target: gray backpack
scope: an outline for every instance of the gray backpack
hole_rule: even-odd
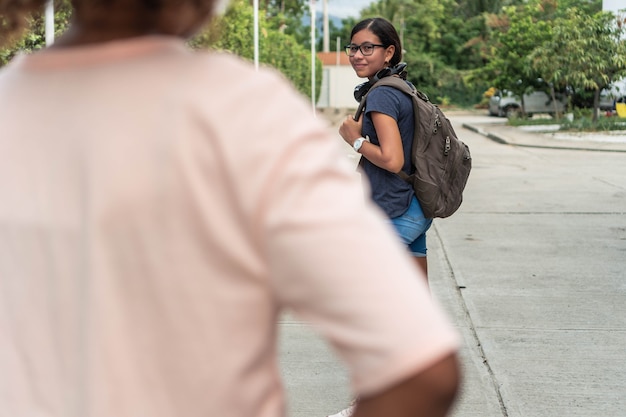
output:
[[[462,202],[462,193],[466,185],[471,169],[471,156],[468,146],[457,138],[456,134],[450,122],[439,108],[430,102],[427,96],[411,86],[399,76],[391,75],[377,80],[362,98],[355,114],[356,120],[364,109],[367,96],[372,90],[380,86],[391,86],[403,92],[412,98],[415,121],[415,130],[411,153],[413,173],[408,174],[400,170],[398,175],[413,186],[414,191],[427,218],[444,218],[453,214],[460,206]]]

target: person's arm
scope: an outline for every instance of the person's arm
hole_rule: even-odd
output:
[[[377,112],[372,112],[371,115],[380,146],[378,146],[368,143],[369,146],[362,147],[361,152],[366,158],[379,167],[388,171],[395,173],[399,172],[402,168],[404,164],[404,156],[402,142],[399,128],[395,119],[388,115]]]
[[[371,117],[378,137],[379,145],[374,144],[370,142],[364,142],[359,150],[362,155],[376,166],[391,172],[396,173],[400,171],[404,164],[404,156],[402,142],[400,132],[396,120],[392,117],[383,113],[377,112],[372,112]],[[348,144],[352,146],[356,139],[360,137],[362,121],[362,114],[359,121],[354,121],[353,117],[348,117],[339,129],[340,134]]]
[[[359,399],[353,417],[441,417],[446,416],[454,401],[460,382],[460,372],[456,354],[452,354],[424,370],[380,393],[366,398]]]

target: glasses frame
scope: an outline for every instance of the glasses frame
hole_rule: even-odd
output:
[[[346,53],[349,57],[353,57],[356,55],[357,51],[360,51],[363,56],[372,56],[375,50],[375,47],[386,47],[385,45],[381,44],[375,44],[368,42],[364,42],[363,44],[357,45],[353,44],[349,44],[344,47],[344,49]],[[362,47],[365,46],[369,46],[373,47],[372,52],[367,54],[363,51]],[[356,47],[356,50],[352,53],[351,49]]]

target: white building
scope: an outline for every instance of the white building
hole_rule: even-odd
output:
[[[359,105],[354,98],[354,87],[368,80],[366,79],[357,77],[349,62],[348,56],[342,51],[338,52],[320,52],[316,54],[322,63],[323,68],[321,90],[316,107],[321,108],[355,108]]]

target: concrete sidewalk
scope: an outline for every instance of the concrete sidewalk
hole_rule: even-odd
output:
[[[436,219],[428,235],[429,259],[429,277],[433,294],[443,305],[464,341],[461,353],[464,383],[451,417],[626,417],[626,193],[626,144],[607,143],[588,136],[585,141],[557,139],[546,133],[529,132],[503,125],[501,120],[470,114],[449,114],[457,132],[470,147],[473,159],[473,168],[461,209],[450,218]],[[293,417],[322,417],[340,410],[350,402],[346,370],[307,324],[286,316],[281,323],[280,362],[289,399],[289,415]],[[346,148],[346,156],[354,159],[354,153]]]
[[[626,152],[626,131],[596,132],[562,132],[553,130],[557,125],[540,125],[515,127],[509,126],[502,122],[486,122],[484,120],[477,123],[462,123],[463,128],[471,130],[499,143],[516,146],[555,149],[570,149],[574,150]]]

